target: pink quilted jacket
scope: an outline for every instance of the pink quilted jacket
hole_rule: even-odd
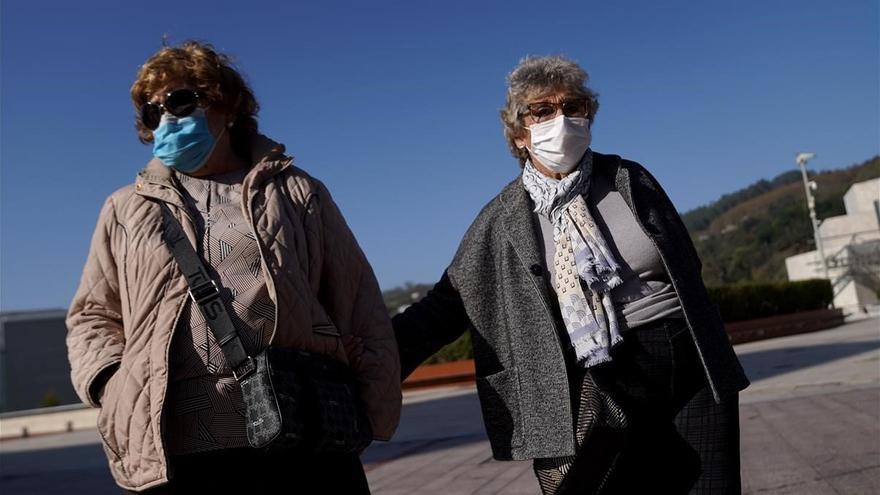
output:
[[[100,409],[98,425],[113,476],[121,488],[140,490],[167,483],[169,470],[162,431],[171,337],[187,296],[187,283],[162,240],[160,201],[167,203],[183,225],[189,240],[196,246],[196,231],[168,168],[153,159],[139,175],[135,183],[112,193],[102,208],[80,284],[67,316],[67,341],[73,386],[83,401]],[[291,159],[283,154],[285,148],[259,135],[252,147],[256,162],[242,184],[242,208],[260,244],[268,290],[278,309],[272,343],[327,354],[348,362],[339,338],[314,331],[333,326],[341,333],[361,336],[365,349],[356,371],[376,439],[389,440],[397,426],[401,405],[399,360],[393,333],[373,271],[324,185],[293,165]],[[98,398],[90,392],[94,380],[103,369],[119,366]]]

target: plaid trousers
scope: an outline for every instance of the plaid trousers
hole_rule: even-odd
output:
[[[699,358],[685,322],[671,317],[631,330],[624,335],[624,343],[613,350],[613,361],[587,370],[571,369],[571,390],[578,450],[576,456],[534,460],[534,469],[544,495],[657,493],[672,494],[740,494],[739,435],[738,399],[735,394],[717,405],[707,384]]]

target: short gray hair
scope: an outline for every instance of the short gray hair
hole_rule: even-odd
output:
[[[577,63],[563,56],[554,56],[534,57],[530,56],[523,59],[507,77],[508,88],[506,102],[500,113],[505,137],[513,154],[523,167],[528,157],[528,150],[517,148],[515,139],[525,131],[522,120],[527,111],[526,101],[531,97],[558,91],[563,91],[586,98],[588,102],[588,117],[592,123],[599,106],[596,93],[586,86],[589,76]]]

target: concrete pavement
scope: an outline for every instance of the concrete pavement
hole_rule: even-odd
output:
[[[753,384],[741,396],[742,475],[744,494],[880,494],[880,323],[877,318],[848,324],[832,330],[743,344],[735,348]],[[474,393],[449,399],[439,398],[423,407],[406,409],[400,434],[392,443],[373,446],[368,454],[375,455],[397,448],[405,455],[369,466],[368,475],[374,494],[535,494],[539,491],[529,462],[498,462],[493,460],[479,420],[479,406]]]
[[[880,320],[874,319],[851,323],[832,330],[740,345],[735,348],[754,384],[741,395],[741,414],[744,494],[867,494],[880,493],[880,386]],[[407,395],[401,426],[393,442],[375,444],[364,454],[368,477],[374,494],[538,494],[530,462],[499,462],[492,460],[480,417],[479,405],[472,386],[423,391]],[[115,493],[95,431],[89,431],[0,442],[0,491],[5,495],[48,493]]]
[[[880,494],[880,319],[875,318],[846,325],[833,330],[746,344],[736,348],[754,384],[742,394],[741,425],[743,448],[742,467],[744,492],[758,494]]]

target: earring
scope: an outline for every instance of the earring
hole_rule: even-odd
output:
[[[232,122],[228,122],[226,125],[227,128],[232,128],[234,124],[234,122],[230,121]]]

